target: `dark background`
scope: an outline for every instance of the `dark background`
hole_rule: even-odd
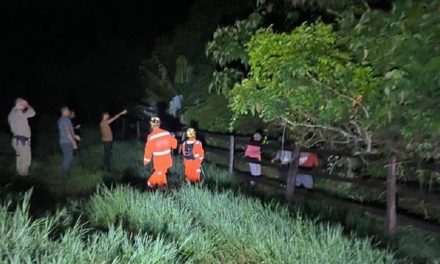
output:
[[[118,110],[130,101],[138,100],[146,93],[139,80],[139,65],[142,60],[150,55],[156,37],[172,31],[175,25],[184,22],[192,1],[172,0],[155,1],[137,0],[124,1],[108,0],[22,0],[18,1],[0,1],[1,42],[0,47],[0,128],[7,128],[6,117],[13,104],[13,99],[18,96],[25,97],[39,114],[58,114],[59,107],[66,104],[75,109],[78,117],[85,119],[95,119],[102,110]]]

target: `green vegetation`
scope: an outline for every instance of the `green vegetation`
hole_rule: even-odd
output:
[[[286,0],[284,5],[277,5],[275,1],[261,1],[261,10],[240,21],[236,21],[233,25],[220,28],[213,34],[213,40],[207,44],[207,53],[219,69],[213,76],[211,86],[228,98],[233,117],[232,122],[241,117],[251,114],[261,118],[269,124],[287,125],[290,136],[303,145],[319,144],[328,148],[345,150],[359,154],[379,153],[386,158],[394,154],[401,160],[439,160],[440,128],[438,102],[440,96],[438,87],[439,77],[437,71],[440,54],[437,44],[440,38],[438,34],[439,1],[394,1],[390,10],[375,8],[376,1],[364,1],[363,6],[350,1],[342,1],[339,6],[334,2],[315,1],[317,9],[311,8],[314,4]],[[312,16],[305,22],[285,23],[266,25],[266,12],[286,17],[286,21],[293,17],[292,13],[303,9],[333,17],[333,21],[329,22]],[[427,173],[429,178],[429,191],[437,181],[438,174],[410,169],[402,165],[399,171],[399,179],[407,181],[420,181],[422,187]],[[361,159],[366,173],[377,175],[377,170],[371,164]]]
[[[293,129],[298,127],[313,128],[325,128],[350,139],[365,138],[365,134],[355,136],[348,130],[332,124],[355,122],[359,127],[358,120],[370,115],[363,105],[356,107],[356,95],[365,95],[377,90],[376,81],[373,77],[371,68],[358,66],[350,62],[349,54],[343,52],[336,47],[337,41],[336,36],[331,27],[322,23],[309,25],[303,25],[294,29],[291,34],[276,34],[270,29],[258,31],[254,37],[246,45],[249,56],[249,62],[251,70],[248,78],[232,89],[231,96],[231,109],[238,115],[246,114],[250,111],[254,114],[259,114],[265,121],[283,120]]]
[[[85,216],[90,222],[92,229],[72,220],[65,210],[59,211],[54,215],[32,220],[27,213],[28,195],[14,212],[8,212],[4,205],[0,215],[2,226],[0,230],[2,242],[2,261],[13,263],[31,262],[36,263],[89,263],[93,262],[114,263],[289,263],[294,260],[300,263],[392,263],[393,259],[390,253],[372,248],[368,240],[345,238],[342,234],[342,228],[325,225],[316,225],[313,221],[302,219],[299,215],[291,216],[285,208],[275,205],[263,205],[255,199],[250,199],[235,195],[231,192],[220,193],[194,187],[187,186],[167,194],[158,192],[142,193],[129,187],[118,187],[113,190],[100,189],[85,206]]]
[[[186,23],[178,26],[173,34],[158,39],[152,58],[141,63],[142,83],[148,90],[149,101],[168,101],[175,93],[184,95],[184,119],[197,124],[200,129],[223,132],[232,131],[248,134],[258,129],[287,128],[289,137],[304,145],[317,145],[358,154],[356,169],[382,180],[386,174],[383,164],[392,155],[400,160],[426,161],[436,164],[440,158],[440,76],[438,72],[440,65],[440,0],[394,0],[390,6],[380,4],[378,0],[353,1],[297,0],[226,1],[195,0]],[[13,263],[392,263],[440,263],[440,239],[409,228],[400,228],[395,237],[383,235],[383,220],[367,214],[358,215],[320,203],[296,200],[296,208],[274,202],[279,193],[270,186],[260,186],[250,189],[223,170],[211,165],[204,165],[204,181],[195,187],[184,184],[182,162],[178,157],[169,177],[170,188],[154,192],[143,192],[145,176],[152,170],[142,167],[142,145],[134,141],[115,142],[112,173],[104,174],[101,169],[102,149],[97,131],[86,129],[70,175],[66,177],[60,172],[61,162],[55,126],[40,129],[32,170],[33,178],[22,180],[57,197],[82,197],[69,204],[63,204],[46,216],[38,218],[29,216],[30,193],[25,195],[14,209],[17,198],[6,191],[0,195],[6,202],[0,210],[0,262]],[[318,179],[315,188],[333,196],[371,202],[384,202],[384,192]],[[404,162],[398,169],[399,182],[420,182],[420,189],[434,190],[440,181],[440,173],[407,167]],[[438,221],[440,210],[435,200],[423,201],[401,196],[399,206]],[[132,86],[134,92],[115,99],[126,100],[141,95],[140,86],[132,79],[121,88]],[[13,156],[0,158],[2,172],[9,170]],[[224,164],[225,156],[208,152],[208,160]],[[363,156],[380,153],[381,160],[373,163]],[[236,167],[246,171],[246,162],[237,162]],[[41,123],[55,124],[54,120],[42,118]],[[264,174],[277,175],[273,169],[265,170]],[[117,46],[110,43],[104,53]],[[245,197],[260,194],[262,199]],[[134,52],[130,60],[139,61]]]
[[[409,226],[399,228],[397,234],[393,237],[389,237],[383,230],[385,223],[384,219],[367,213],[360,215],[356,213],[352,213],[340,208],[335,208],[319,202],[313,201],[306,201],[303,203],[298,203],[298,207],[303,214],[316,219],[318,223],[342,223],[347,233],[362,237],[366,236],[372,238],[376,246],[381,247],[387,247],[391,248],[400,263],[438,263],[440,260],[440,254],[438,250],[440,246],[440,237],[431,235]]]
[[[238,1],[228,0],[220,2],[213,0],[196,0],[189,13],[187,22],[176,27],[173,34],[163,36],[156,40],[154,55],[165,70],[168,79],[179,80],[172,84],[173,89],[172,93],[183,95],[184,116],[186,121],[197,123],[198,128],[206,130],[227,132],[232,114],[228,106],[228,101],[225,94],[210,93],[209,88],[216,67],[206,55],[206,45],[210,39],[212,34],[219,25],[233,23],[237,17],[241,17],[255,6],[255,0]],[[237,129],[246,132],[249,127],[262,127],[261,120],[247,115],[242,122],[237,122]],[[163,85],[162,89],[155,89],[149,92],[158,100],[169,101],[168,86]],[[149,71],[157,71],[157,65],[150,65]],[[181,59],[185,57],[185,64]],[[186,73],[183,79],[181,74]]]
[[[104,263],[176,263],[177,258],[178,246],[172,242],[167,242],[161,237],[154,238],[146,234],[131,234],[125,231],[119,226],[110,226],[106,232],[92,231],[79,222],[72,222],[72,218],[66,210],[57,211],[54,215],[36,219],[32,219],[28,214],[29,199],[30,193],[27,193],[22,202],[13,212],[8,212],[8,205],[1,206],[0,215],[0,253],[0,262],[5,263]]]
[[[38,212],[40,218],[30,217],[28,212],[29,196],[22,200],[3,190],[1,199],[8,202],[2,208],[0,235],[2,239],[3,262],[18,263],[29,261],[37,263],[64,262],[89,263],[100,259],[104,262],[125,263],[259,263],[265,261],[271,263],[291,263],[291,259],[305,260],[311,263],[333,262],[364,263],[386,263],[394,261],[391,253],[382,250],[389,248],[401,260],[407,262],[428,262],[438,260],[437,249],[439,244],[437,239],[409,229],[402,229],[396,237],[392,239],[382,236],[382,221],[366,216],[351,214],[320,204],[298,203],[299,207],[288,207],[272,202],[278,192],[259,186],[250,192],[247,187],[224,170],[210,164],[204,165],[204,182],[199,186],[188,186],[182,182],[182,162],[178,158],[171,172],[170,183],[173,188],[158,192],[142,192],[135,187],[144,187],[144,177],[148,172],[139,164],[143,146],[133,141],[116,142],[114,156],[114,173],[105,176],[99,169],[102,147],[85,140],[72,174],[67,178],[57,174],[59,155],[50,156],[40,161],[34,172],[34,182],[39,183],[58,197],[69,195],[82,196],[67,204],[61,204],[49,212]],[[116,184],[128,176],[133,187],[116,185],[110,189],[100,184],[108,181]],[[265,197],[262,201],[255,198],[246,198],[245,195],[255,195],[254,191],[262,191]],[[425,245],[424,250],[416,250],[412,238]],[[34,208],[39,206],[38,193],[35,193]],[[93,137],[94,131],[88,131],[85,136]],[[16,211],[10,210],[18,203]],[[83,195],[97,192],[90,197]],[[367,237],[374,237],[374,243]],[[46,175],[37,174],[44,171]]]
[[[112,172],[108,174],[104,174],[101,168],[102,162],[103,150],[101,144],[87,145],[83,144],[75,154],[74,166],[68,176],[63,175],[61,170],[62,156],[59,150],[54,154],[50,155],[46,158],[38,158],[34,163],[32,172],[34,176],[33,180],[46,187],[52,192],[58,196],[89,194],[95,191],[96,186],[104,182],[117,182],[121,181],[123,177],[134,178],[144,177],[146,172],[141,163],[143,147],[138,143],[129,141],[127,142],[114,142],[112,164]]]

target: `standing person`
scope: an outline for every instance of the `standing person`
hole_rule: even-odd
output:
[[[293,158],[293,148],[294,144],[290,143],[291,144],[285,144],[287,145],[287,149],[285,149],[283,145],[281,149],[282,150],[278,150],[275,157],[270,161],[273,163],[279,160],[280,164],[280,165],[278,169],[280,181],[286,182],[290,163]],[[282,138],[279,138],[279,141],[282,142]]]
[[[72,123],[70,117],[70,112],[69,107],[65,106],[61,108],[61,117],[58,119],[59,139],[60,146],[63,154],[63,173],[67,175],[68,174],[73,162],[73,150],[77,150],[77,145],[76,140],[80,141],[80,137],[77,135],[75,135]]]
[[[12,143],[11,143],[16,153],[16,168],[17,174],[24,177],[29,175],[29,169],[31,165],[31,132],[30,127],[28,122],[28,118],[34,117],[36,113],[33,108],[29,105],[27,101],[22,98],[17,98],[15,101],[15,106],[11,110],[8,116],[8,121],[12,135],[13,133]]]
[[[282,149],[277,152],[276,157],[272,161],[272,163],[278,160],[282,163],[278,169],[280,178],[283,182],[287,182],[288,173],[289,169],[289,165],[293,158],[293,152],[295,145],[294,143],[291,143],[287,145],[289,150]],[[318,156],[316,154],[307,152],[299,152],[298,163],[298,167],[302,169],[310,169],[319,166]],[[295,186],[302,186],[307,189],[313,189],[314,184],[313,177],[310,175],[302,173],[298,173],[296,176]]]
[[[144,166],[146,166],[153,160],[154,171],[150,178],[148,179],[147,183],[150,188],[166,186],[167,184],[167,179],[166,174],[169,168],[172,167],[173,161],[172,162],[171,150],[177,148],[177,140],[167,131],[160,128],[161,122],[158,117],[151,117],[150,123],[152,130],[150,134],[148,135],[144,154]]]
[[[204,157],[204,151],[202,143],[196,139],[196,132],[194,128],[189,128],[186,132],[187,139],[182,145],[182,152],[184,160],[185,174],[186,181],[190,183],[196,183],[200,181],[201,167]]]
[[[121,116],[127,114],[127,110],[124,109],[123,111],[116,115],[112,117],[111,118],[108,112],[104,112],[102,115],[102,119],[100,123],[100,127],[103,145],[104,149],[103,166],[103,170],[106,172],[110,172],[111,155],[112,151],[113,139],[113,135],[112,130],[110,126],[111,123],[116,120]]]
[[[256,161],[261,162],[261,144],[262,138],[261,134],[257,132],[258,133],[255,133],[247,146],[245,150],[245,154],[244,156],[248,158]],[[261,175],[261,168],[260,164],[252,162],[249,162],[249,168],[251,176],[256,177],[262,176]],[[255,185],[255,180],[250,180],[251,185]]]

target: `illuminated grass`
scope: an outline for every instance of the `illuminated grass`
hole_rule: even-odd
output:
[[[0,263],[159,263],[174,263],[179,262],[178,247],[175,243],[166,241],[161,237],[154,238],[143,233],[130,234],[119,226],[110,225],[106,232],[99,231],[92,233],[81,225],[77,223],[70,227],[64,226],[71,220],[65,211],[59,211],[53,216],[49,216],[35,220],[30,218],[27,213],[28,209],[29,193],[13,213],[7,211],[7,206],[2,206],[0,212]],[[58,234],[53,230],[62,225],[66,229]]]
[[[273,205],[269,208],[257,200],[235,195],[231,192],[218,193],[199,188],[187,186],[166,195],[160,192],[142,193],[127,187],[118,187],[113,190],[101,189],[90,201],[86,208],[86,215],[92,225],[107,228],[120,223],[128,230],[136,232],[140,231],[162,236],[181,245],[180,253],[189,263],[355,263],[393,263],[393,258],[390,253],[372,248],[368,240],[343,237],[341,228],[317,224],[298,215],[292,217],[284,207]]]

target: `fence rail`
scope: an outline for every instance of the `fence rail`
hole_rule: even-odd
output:
[[[312,149],[297,145],[294,149],[293,158],[290,162],[285,193],[286,200],[290,202],[294,199],[296,177],[298,173],[304,173],[316,177],[332,181],[348,183],[371,188],[379,189],[386,192],[386,206],[385,211],[387,226],[387,230],[390,235],[395,234],[398,220],[397,192],[403,193],[411,197],[436,201],[440,201],[440,195],[416,192],[404,184],[398,184],[396,176],[396,167],[399,162],[393,155],[383,166],[388,171],[386,181],[357,178],[352,178],[329,175],[326,171],[322,169],[304,170],[299,167],[299,152],[310,152],[315,153],[321,157],[335,156],[346,157],[357,157],[353,153],[337,151],[317,149]],[[280,167],[265,160],[258,162],[245,158],[237,153],[240,149],[240,145],[244,145],[248,143],[250,137],[227,134],[216,133],[204,131],[198,131],[203,136],[208,136],[212,138],[224,140],[228,144],[228,148],[220,148],[207,145],[205,148],[208,153],[214,153],[229,157],[228,162],[228,168],[230,173],[239,172],[235,166],[237,161],[250,162],[257,163],[264,167],[275,169]],[[421,168],[433,171],[440,171],[439,164],[424,164],[419,162],[407,161],[404,165]],[[276,151],[280,149],[273,141],[268,144],[263,145],[265,149]],[[367,157],[372,160],[380,160],[381,156],[376,154],[372,154]],[[405,222],[411,222],[407,216],[399,215],[400,220],[405,219]],[[436,230],[436,225],[432,225],[431,228]],[[342,202],[336,199],[338,205]],[[437,225],[438,231],[440,231],[440,227]]]

